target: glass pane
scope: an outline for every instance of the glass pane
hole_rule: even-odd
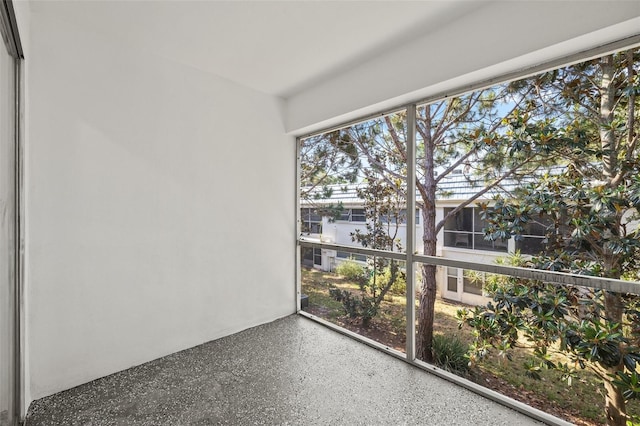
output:
[[[337,258],[344,259],[350,259],[362,262],[366,262],[366,257],[367,256],[343,251],[337,251]]]
[[[547,227],[551,224],[550,220],[546,218],[539,218],[529,221],[525,226],[525,234],[533,236],[544,236],[546,232]]]
[[[545,250],[544,239],[543,237],[522,237],[522,240],[516,241],[516,249],[519,250],[522,254],[537,255]]]
[[[452,215],[450,215],[450,212],[454,209],[452,208],[445,208],[443,209],[445,217],[447,218],[445,222],[444,229],[447,230],[457,231],[456,217]]]
[[[457,292],[457,284],[458,280],[457,277],[455,277],[449,276],[447,279],[447,290],[451,292]]]
[[[473,210],[474,232],[479,233],[483,233],[483,229],[485,228],[486,224],[486,223],[481,217],[481,209],[477,208],[473,208]]]
[[[301,185],[300,189],[300,205],[313,210],[314,214],[308,227],[312,234],[321,234],[322,243],[332,243],[399,252],[406,250],[406,166],[406,111],[375,118],[334,131],[300,140]],[[315,225],[323,222],[323,226]]]
[[[465,208],[453,215],[449,216],[445,224],[445,230],[462,231],[466,231],[470,232],[473,231],[473,209],[469,208]],[[452,208],[444,208],[445,214],[446,216],[455,209]]]
[[[388,347],[404,352],[406,344],[406,272],[405,265],[397,261],[379,257],[364,257],[354,253],[325,250],[328,264],[319,270],[302,265],[302,281],[301,285],[303,296],[301,306],[304,311],[337,325],[374,340]]]
[[[453,267],[448,267],[446,268],[447,276],[447,290],[451,292],[457,292],[458,283],[458,269]]]
[[[302,251],[302,256],[301,256],[303,263],[303,265],[308,266],[313,266],[313,249],[311,248],[304,247],[300,250]]]
[[[464,232],[446,231],[444,233],[444,245],[448,247],[472,248],[472,234]]]
[[[485,239],[484,234],[480,233],[481,234],[476,233],[474,236],[474,250],[483,250],[499,252],[507,252],[508,246],[508,242],[500,240],[493,241]]]
[[[463,291],[466,293],[478,295],[482,295],[483,291],[484,277],[484,273],[472,271],[465,270],[463,280]]]
[[[573,286],[494,274],[486,274],[486,289],[493,303],[478,303],[480,310],[476,312],[461,304],[458,310],[466,310],[460,336],[467,342],[481,346],[468,346],[468,354],[472,362],[470,376],[483,385],[501,392],[509,385],[509,396],[526,403],[534,396],[546,411],[577,424],[606,424],[604,413],[606,389],[602,382],[616,380],[620,392],[633,387],[632,383],[609,376],[600,376],[594,373],[602,364],[594,360],[616,351],[634,354],[638,353],[637,347],[630,341],[638,335],[634,329],[640,320],[640,299],[637,295],[614,293],[586,287]],[[630,399],[625,406],[627,414],[637,416],[640,411],[638,400]],[[473,292],[472,276],[480,273],[465,271],[465,291]],[[595,331],[609,339],[606,346],[588,336]],[[553,368],[546,363],[549,356],[553,359]],[[633,373],[626,368],[626,375]],[[560,340],[566,345],[557,345]],[[520,309],[512,309],[515,304]],[[567,374],[571,379],[568,385]]]
[[[352,209],[352,213],[351,220],[353,222],[366,222],[366,217],[365,210],[363,209]]]
[[[640,152],[636,136],[639,125],[640,97],[637,90],[640,71],[640,48],[636,47],[504,84],[499,84],[420,106],[416,112],[417,160],[415,164],[418,204],[425,207],[424,217],[437,218],[423,227],[424,254],[468,261],[496,262],[505,265],[575,273],[637,282],[640,278],[639,228]],[[486,386],[509,383],[509,396],[558,413],[576,415],[565,419],[581,424],[605,424],[604,395],[610,393],[609,400],[630,399],[621,405],[620,420],[638,423],[640,391],[635,387],[640,371],[630,360],[639,357],[640,297],[632,294],[618,295],[609,291],[488,274],[483,283],[466,270],[457,300],[443,304],[441,297],[455,288],[455,277],[422,265],[418,312],[417,358],[446,368],[460,368],[462,375]],[[452,309],[477,313],[457,334],[463,348],[458,367],[435,355],[450,348],[453,330],[443,325]],[[465,207],[454,216],[455,206]],[[571,388],[562,380],[571,378]],[[524,256],[514,255],[517,248]]]

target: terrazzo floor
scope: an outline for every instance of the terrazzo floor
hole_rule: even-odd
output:
[[[293,315],[144,364],[33,402],[29,409],[26,425],[291,425],[532,425],[541,423],[331,330],[304,317]]]

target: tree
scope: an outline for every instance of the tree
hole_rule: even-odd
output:
[[[417,125],[418,137],[417,179],[416,184],[423,221],[423,254],[435,257],[437,236],[448,220],[489,192],[501,189],[500,184],[506,180],[519,181],[531,175],[536,169],[554,162],[550,152],[554,149],[561,149],[563,143],[555,138],[549,138],[546,148],[535,144],[529,133],[539,130],[521,125],[526,119],[527,97],[531,89],[520,92],[514,90],[509,86],[497,86],[489,89],[427,105],[418,110]],[[417,358],[431,362],[435,303],[437,287],[435,265],[425,265],[421,267],[420,308],[418,316]],[[475,193],[446,214],[442,220],[436,222],[436,199],[440,192],[439,185],[452,173],[461,168],[469,182],[478,188]],[[511,129],[504,129],[508,123]]]
[[[498,197],[493,206],[483,205],[485,218],[490,224],[484,231],[488,239],[520,238],[527,224],[534,220],[546,223],[546,250],[533,258],[519,262],[530,267],[612,278],[638,279],[640,251],[640,165],[638,147],[640,132],[637,96],[640,90],[638,78],[640,50],[630,50],[547,73],[522,83],[536,88],[534,101],[546,117],[547,132],[530,132],[536,144],[541,145],[550,137],[566,141],[572,148],[556,153],[565,167],[541,177],[510,196]],[[605,413],[609,425],[625,425],[627,418],[625,400],[640,397],[639,374],[640,348],[640,301],[637,296],[581,287],[560,287],[546,283],[509,278],[497,281],[491,290],[495,302],[471,312],[463,313],[464,320],[477,331],[476,354],[483,354],[490,346],[505,350],[524,344],[532,347],[540,365],[529,364],[532,371],[542,367],[561,369],[568,378],[574,373],[568,363],[557,362],[549,355],[555,351],[564,355],[582,369],[588,368],[602,379],[605,393]],[[522,124],[527,127],[540,128],[535,117],[528,117]],[[517,339],[524,334],[527,344]]]
[[[337,139],[326,138],[323,134],[308,139],[299,146],[300,170],[300,199],[307,201],[309,206],[315,209],[320,216],[326,216],[334,219],[340,216],[344,207],[340,204],[333,204],[319,203],[315,205],[317,201],[329,199],[333,196],[333,185],[353,183],[357,180],[360,166],[360,158],[354,146]]]
[[[375,249],[391,251],[401,251],[402,247],[399,238],[399,225],[406,221],[406,214],[403,208],[406,198],[406,182],[397,179],[390,184],[378,176],[378,172],[373,169],[363,170],[366,186],[358,186],[357,193],[360,199],[364,201],[365,214],[367,219],[364,231],[357,228],[351,235],[352,240],[359,243],[364,247]],[[352,318],[360,318],[366,328],[369,324],[371,319],[377,315],[381,302],[394,285],[403,275],[397,260],[377,256],[367,260],[367,267],[362,275],[356,279],[361,291],[359,299],[346,290],[330,289],[331,296],[342,303],[345,310]]]
[[[527,95],[534,89],[514,90],[510,86],[500,85],[493,88],[443,100],[419,108],[417,116],[417,174],[416,185],[419,196],[417,203],[422,213],[423,233],[422,237],[423,254],[435,256],[437,236],[447,220],[491,190],[498,190],[505,179],[517,180],[549,162],[551,150],[563,142],[550,138],[542,149],[526,134],[540,129],[512,127],[517,134],[519,143],[513,144],[514,135],[505,130],[506,118],[515,123],[524,123],[528,116],[521,111],[526,108]],[[406,180],[406,112],[401,112],[327,134],[326,139],[355,146],[361,158],[360,167],[370,167],[381,172],[378,178],[392,185],[394,180]],[[421,269],[420,302],[418,333],[417,358],[432,362],[432,348],[435,300],[436,296],[436,268],[432,265],[423,265]],[[436,198],[439,192],[438,186],[448,176],[458,169],[464,169],[464,176],[473,183],[482,182],[476,193],[447,214],[442,220],[436,223]]]

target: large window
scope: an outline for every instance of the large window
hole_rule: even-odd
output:
[[[492,241],[485,238],[484,232],[485,222],[480,216],[480,212],[479,208],[473,207],[466,207],[453,214],[454,208],[448,207],[443,209],[445,216],[449,216],[445,223],[444,230],[444,245],[448,247],[463,248],[467,249],[506,252],[508,245],[506,241]]]
[[[361,262],[366,262],[366,256],[347,252],[345,251],[337,251],[336,256],[337,258],[342,259],[348,259],[355,260]]]
[[[531,358],[559,350],[557,366],[572,365],[578,375],[600,349],[584,339],[576,351],[558,344],[570,329],[576,341],[596,330],[613,330],[617,353],[640,354],[635,345],[640,287],[636,282],[640,277],[638,231],[640,176],[638,76],[640,72],[640,49],[634,48],[523,79],[456,94],[300,139],[301,205],[311,199],[331,211],[350,206],[326,222],[322,242],[300,240],[302,248],[322,247],[328,264],[337,266],[302,270],[301,290],[310,297],[307,312],[381,343],[383,349],[407,350],[407,358],[437,362],[436,335],[449,339],[458,328],[456,312],[465,317],[464,345],[487,332],[500,334],[470,346],[479,350],[472,356],[483,357],[487,350],[510,352],[515,348],[523,349],[516,359]],[[526,347],[544,348],[536,339],[553,335],[542,351],[527,351]],[[500,374],[503,366],[494,364],[491,368],[477,375]],[[313,228],[311,209],[303,212],[303,221]],[[519,369],[517,377],[527,377],[535,369]],[[611,379],[611,372],[597,377],[598,384]],[[407,234],[406,222],[420,224]],[[593,387],[587,387],[584,396],[593,395]],[[481,304],[477,309],[468,309],[468,304]],[[586,374],[580,383],[593,380]],[[470,366],[467,357],[461,365]]]
[[[395,223],[403,224],[407,223],[406,219],[407,213],[405,208],[399,210],[397,214],[385,215],[380,215],[380,220],[384,223],[390,223],[397,224]],[[420,210],[416,208],[415,213],[415,224],[418,225],[420,224]]]
[[[311,267],[317,266],[322,266],[322,250],[317,248],[303,248],[302,255],[303,265]]]
[[[536,219],[528,222],[524,227],[524,231],[515,242],[516,251],[517,250],[524,254],[533,255],[537,255],[545,251],[546,247],[545,243],[546,239],[547,228],[550,224],[548,220],[540,219]]]
[[[339,219],[340,221],[344,221],[362,223],[366,222],[366,216],[364,208],[345,208],[342,212]]]
[[[406,167],[403,163],[406,147],[406,113],[404,110],[300,140],[301,177],[300,198],[302,206],[313,206],[317,209],[303,208],[301,212],[303,228],[311,234],[322,232],[323,242],[330,241],[341,246],[337,247],[327,246],[321,256],[310,247],[302,247],[301,292],[309,297],[305,311],[333,323],[350,328],[390,348],[400,351],[406,351],[406,264],[404,259],[388,257],[387,253],[398,255],[405,252],[407,245],[407,200]],[[370,254],[349,251],[349,247],[376,251]],[[382,317],[386,319],[384,329],[378,328]],[[324,228],[321,222],[321,215],[325,217]]]
[[[322,234],[322,217],[318,210],[314,208],[302,208],[301,211],[301,231],[305,234]]]

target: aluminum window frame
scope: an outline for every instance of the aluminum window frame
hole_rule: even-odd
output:
[[[298,300],[298,313],[340,333],[346,335],[465,388],[540,421],[553,425],[571,425],[563,420],[415,358],[416,331],[415,326],[415,268],[421,264],[472,270],[487,273],[507,275],[525,279],[539,280],[559,285],[581,286],[615,292],[640,295],[640,283],[607,278],[484,263],[416,254],[415,249],[415,233],[407,232],[406,252],[401,253],[313,241],[306,238],[300,233],[298,226],[297,253],[304,247],[344,251],[367,256],[378,256],[405,261],[407,266],[407,312],[406,353],[400,352],[303,311]],[[406,103],[333,126],[298,136],[296,140],[296,207],[299,216],[300,208],[300,147],[305,139],[341,129],[383,116],[406,110],[407,118],[407,211],[415,210],[416,206],[416,110],[420,106],[463,94],[535,75],[547,71],[603,56],[607,54],[640,46],[640,34],[600,45],[549,61],[461,86],[454,90],[438,93],[419,101]],[[301,278],[300,261],[296,265],[296,283],[297,295],[301,293]],[[415,216],[407,214],[407,229],[416,228]]]
[[[497,246],[498,241],[493,241],[491,249],[486,245],[476,244],[476,237],[480,237],[484,240],[484,233],[481,231],[476,231],[477,217],[477,213],[480,207],[472,206],[467,206],[458,211],[453,220],[457,220],[458,215],[462,215],[466,212],[471,212],[471,230],[459,230],[447,229],[446,223],[442,230],[443,236],[443,247],[450,249],[461,249],[477,251],[481,252],[486,251],[505,253],[509,253],[508,245]],[[451,245],[447,244],[446,235],[463,235],[468,237],[471,241],[470,245],[465,246]],[[454,207],[444,207],[445,217],[448,210],[450,211],[454,209]],[[487,222],[483,220],[478,217],[482,222]]]

